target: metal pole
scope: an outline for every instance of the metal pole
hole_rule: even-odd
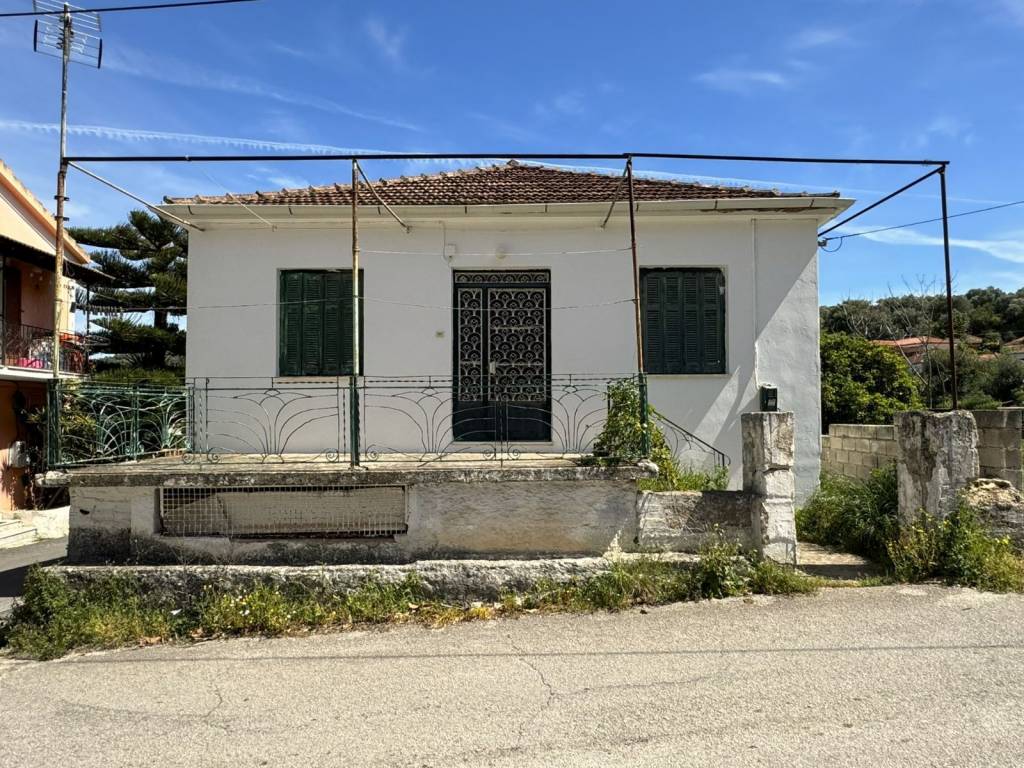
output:
[[[359,258],[360,254],[358,226],[358,185],[359,167],[358,160],[352,158],[351,190],[352,246],[352,346],[353,353],[352,372],[350,379],[350,410],[351,428],[350,463],[354,468],[360,465],[360,452],[359,445],[360,437],[358,387],[358,379],[360,372],[360,331]]]
[[[945,166],[941,166],[939,171],[943,233],[943,240],[945,267],[947,314],[947,329],[949,349],[952,399],[952,410],[958,410],[958,386],[957,365],[955,355],[954,322],[954,316],[952,286],[952,277],[949,234]]]
[[[632,163],[632,156],[627,158],[626,167],[628,191],[630,236],[631,244],[635,314],[635,329],[638,373],[643,374],[644,370],[640,296],[640,283],[636,231],[634,189]]]
[[[60,351],[62,312],[63,269],[64,247],[64,215],[67,169],[66,150],[68,79],[72,30],[72,19],[69,5],[65,4],[62,19],[62,79],[59,148],[60,161],[57,182],[55,236],[55,258],[54,281],[52,374],[54,379],[60,378]]]

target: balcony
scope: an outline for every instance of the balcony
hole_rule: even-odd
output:
[[[53,330],[4,320],[0,337],[0,352],[5,366],[29,370],[36,370],[42,373],[52,371],[52,358]],[[65,331],[61,336],[60,370],[62,374],[83,375],[88,371],[88,353],[84,335]]]

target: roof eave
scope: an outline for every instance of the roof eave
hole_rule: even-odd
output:
[[[849,208],[855,201],[849,198],[807,195],[782,197],[693,200],[636,201],[635,208],[638,218],[704,215],[748,215],[757,213],[810,216],[823,224]],[[211,203],[190,204],[172,203],[159,206],[161,210],[186,220],[211,224],[249,224],[266,227],[266,221],[283,224],[320,221],[343,222],[350,220],[351,210],[348,205],[225,204]],[[479,219],[546,216],[572,218],[596,218],[599,224],[612,204],[608,202],[507,204],[493,205],[417,205],[391,206],[402,219],[414,221],[453,218],[470,218]],[[359,205],[359,217],[390,218],[390,214],[380,205]],[[613,210],[612,219],[625,218],[628,214],[627,202],[619,201]]]

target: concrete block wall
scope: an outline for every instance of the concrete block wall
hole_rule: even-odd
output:
[[[973,411],[978,431],[978,449],[981,477],[1007,480],[1017,489],[1024,489],[1024,466],[1021,449],[1023,408],[1007,409]]]
[[[829,434],[822,437],[822,469],[831,473],[859,479],[865,479],[872,470],[888,466],[896,461],[897,449],[894,426],[885,425],[832,424],[829,428]]]

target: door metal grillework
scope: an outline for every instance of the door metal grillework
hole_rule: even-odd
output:
[[[458,441],[549,441],[551,434],[550,332],[550,274],[547,270],[511,271],[455,272],[455,401],[453,405],[453,430]]]

